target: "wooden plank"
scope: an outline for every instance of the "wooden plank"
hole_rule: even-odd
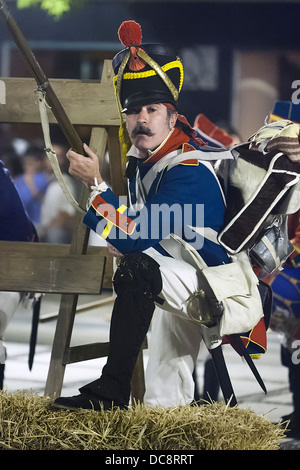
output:
[[[0,284],[4,286],[4,279],[8,282],[6,273],[12,273],[13,283],[22,278],[22,288],[13,290],[26,290],[25,275],[29,275],[31,287],[43,283],[43,291],[49,285],[53,294],[58,285],[62,294],[45,390],[45,396],[58,396],[61,391],[66,363],[87,359],[91,352],[98,357],[101,348],[100,358],[108,353],[108,343],[98,343],[94,346],[86,345],[80,346],[76,349],[70,347],[73,326],[80,290],[75,284],[80,281],[81,288],[87,278],[91,284],[91,271],[95,266],[98,275],[104,271],[105,259],[111,262],[106,264],[111,268],[108,272],[110,288],[112,275],[112,257],[108,253],[100,258],[100,250],[107,249],[102,247],[88,247],[89,230],[82,224],[82,216],[77,214],[71,245],[34,244],[17,242],[0,242],[0,259],[6,260],[0,266],[3,278]],[[112,187],[119,196],[127,193],[120,156],[120,146],[118,140],[119,117],[112,84],[113,73],[110,61],[105,61],[104,64],[101,82],[93,81],[66,80],[50,79],[52,87],[61,102],[73,125],[87,125],[93,127],[90,145],[97,153],[101,164],[108,144],[111,167],[115,169],[112,173]],[[19,78],[0,78],[1,97],[0,102],[0,122],[23,123],[41,123],[35,91],[37,87],[35,79]],[[87,198],[87,190],[83,188],[79,204],[83,206]],[[50,109],[48,113],[50,123],[57,123]],[[143,370],[133,374],[143,381]],[[144,368],[140,357],[135,369]],[[82,266],[83,258],[88,265]],[[100,129],[105,126],[108,130]],[[70,292],[71,286],[75,290]],[[144,395],[138,391],[138,395]],[[34,288],[36,292],[41,291]]]
[[[119,126],[120,120],[118,112],[113,88],[111,84],[94,81],[69,80],[65,79],[50,79],[52,87],[62,104],[69,118],[73,125],[108,126]],[[25,78],[0,77],[0,85],[5,88],[5,98],[0,105],[0,122],[21,123],[40,123],[40,116],[36,93],[37,85],[34,79]],[[50,108],[48,114],[50,123],[55,123],[57,122]]]
[[[26,242],[6,241],[0,240],[0,257],[6,256],[8,253],[10,256],[22,258],[36,254],[39,256],[43,256],[47,255],[52,256],[63,257],[67,256],[70,252],[70,244],[56,244],[44,243]],[[110,256],[106,247],[102,246],[88,246],[86,256]]]
[[[54,244],[42,243],[22,242],[0,241],[0,260],[5,261],[8,257],[16,263],[22,264],[26,258],[30,259],[35,257],[39,258],[43,257],[56,258],[63,258],[68,256],[70,252],[70,245],[66,244]],[[107,248],[103,246],[88,246],[86,256],[88,256],[87,266],[84,267],[88,270],[89,261],[93,262],[92,258],[105,257],[106,259],[105,269],[102,283],[102,287],[108,289],[112,289],[113,265],[113,257],[108,252]],[[6,268],[1,268],[3,274],[3,269],[8,269]],[[20,286],[21,281],[20,279],[19,284]]]
[[[143,362],[143,353],[142,349],[139,353],[135,366],[131,380],[131,393],[133,401],[133,405],[137,404],[138,403],[143,403],[144,395],[146,390],[145,387],[144,360]]]
[[[65,365],[78,362],[100,358],[108,356],[110,343],[108,342],[104,342],[100,343],[92,343],[83,345],[73,346],[66,348],[64,352],[63,360],[63,364]],[[143,374],[144,370],[143,367],[141,372],[139,369],[141,364],[140,362],[142,359],[142,354],[140,354],[137,361],[137,365],[133,375],[135,382],[139,382],[141,378],[138,374]],[[146,338],[141,349],[147,349],[148,345]],[[144,389],[139,389],[138,393],[140,397],[145,391]],[[141,377],[144,379],[144,376]]]
[[[118,136],[119,132],[119,128],[109,128],[108,133],[108,146],[110,166],[112,188],[114,192],[117,196],[123,196],[127,194],[126,180],[124,175],[125,173],[125,165],[122,164],[121,157],[121,152],[119,138]]]
[[[107,142],[108,138],[107,131],[105,128],[95,128],[95,126],[92,130],[91,135],[91,141],[94,142],[92,150],[98,156],[100,172],[103,167],[105,158],[105,153],[107,149]]]
[[[93,343],[89,344],[70,347],[66,348],[64,352],[63,360],[62,361],[63,365],[95,359],[104,357],[108,356],[109,350],[109,342],[105,342],[101,343]]]
[[[85,312],[95,308],[104,306],[113,303],[115,299],[115,296],[111,296],[103,298],[99,298],[99,299],[100,300],[91,302],[78,306],[76,310],[76,314]],[[54,313],[47,313],[40,316],[39,321],[40,323],[52,321],[58,317],[58,313],[56,312]]]
[[[64,354],[65,348],[69,346],[72,334],[75,311],[77,306],[78,296],[65,294],[61,298],[59,313],[54,338],[52,349],[50,362],[44,394],[47,396],[55,397],[59,396],[62,388],[63,381],[65,370],[65,364],[62,364],[62,359]]]
[[[23,257],[22,262],[12,253],[0,258],[0,289],[6,291],[32,292],[64,294],[76,293],[77,294],[99,294],[102,286],[102,281],[105,264],[105,258],[100,256],[94,257],[77,255],[59,256],[29,256]],[[83,273],[88,273],[88,275],[83,275]]]

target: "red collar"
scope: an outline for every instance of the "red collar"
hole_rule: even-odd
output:
[[[184,132],[177,128],[174,129],[174,130],[163,146],[153,153],[150,157],[146,159],[143,163],[154,163],[161,159],[162,157],[179,148],[185,143],[189,142],[191,138],[187,136]]]

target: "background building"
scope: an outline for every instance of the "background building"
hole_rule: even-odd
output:
[[[276,99],[290,100],[294,91],[292,87],[300,77],[300,32],[299,27],[300,3],[283,1],[171,1],[132,0],[116,1],[86,0],[75,6],[58,21],[39,8],[16,9],[16,1],[7,1],[12,12],[46,74],[50,78],[99,79],[103,60],[112,58],[121,47],[117,35],[117,29],[122,21],[132,19],[142,24],[143,42],[165,42],[179,49],[185,68],[185,79],[180,101],[180,111],[185,114],[191,123],[199,112],[203,112],[211,120],[234,127],[244,141],[260,127]],[[0,26],[0,76],[24,77],[30,76],[21,57],[5,28]],[[18,129],[19,136],[25,131]]]

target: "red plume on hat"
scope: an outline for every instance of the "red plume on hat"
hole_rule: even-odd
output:
[[[126,47],[130,47],[131,56],[128,65],[131,70],[136,71],[140,70],[146,66],[146,62],[140,58],[137,54],[137,49],[141,50],[140,46],[142,41],[142,30],[140,25],[136,22],[132,20],[124,21],[120,26],[118,30],[118,36],[121,43]]]
[[[118,36],[120,40],[120,41],[125,47],[129,47],[133,45],[138,46],[141,44],[142,40],[142,33],[141,26],[137,23],[134,21],[130,20],[128,21],[124,21],[120,26],[118,30]]]

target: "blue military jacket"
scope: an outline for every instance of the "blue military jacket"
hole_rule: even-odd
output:
[[[96,196],[83,220],[86,225],[108,241],[123,254],[135,251],[143,251],[151,247],[163,254],[168,254],[160,244],[162,240],[168,238],[171,234],[175,234],[196,249],[208,266],[212,266],[230,262],[226,252],[219,244],[206,237],[203,229],[209,228],[217,234],[223,224],[225,206],[221,188],[210,163],[201,161],[202,151],[192,140],[186,139],[175,149],[168,141],[159,152],[154,152],[145,160],[137,160],[137,166],[134,178],[129,183],[129,204],[125,198],[119,198],[109,189]]]

